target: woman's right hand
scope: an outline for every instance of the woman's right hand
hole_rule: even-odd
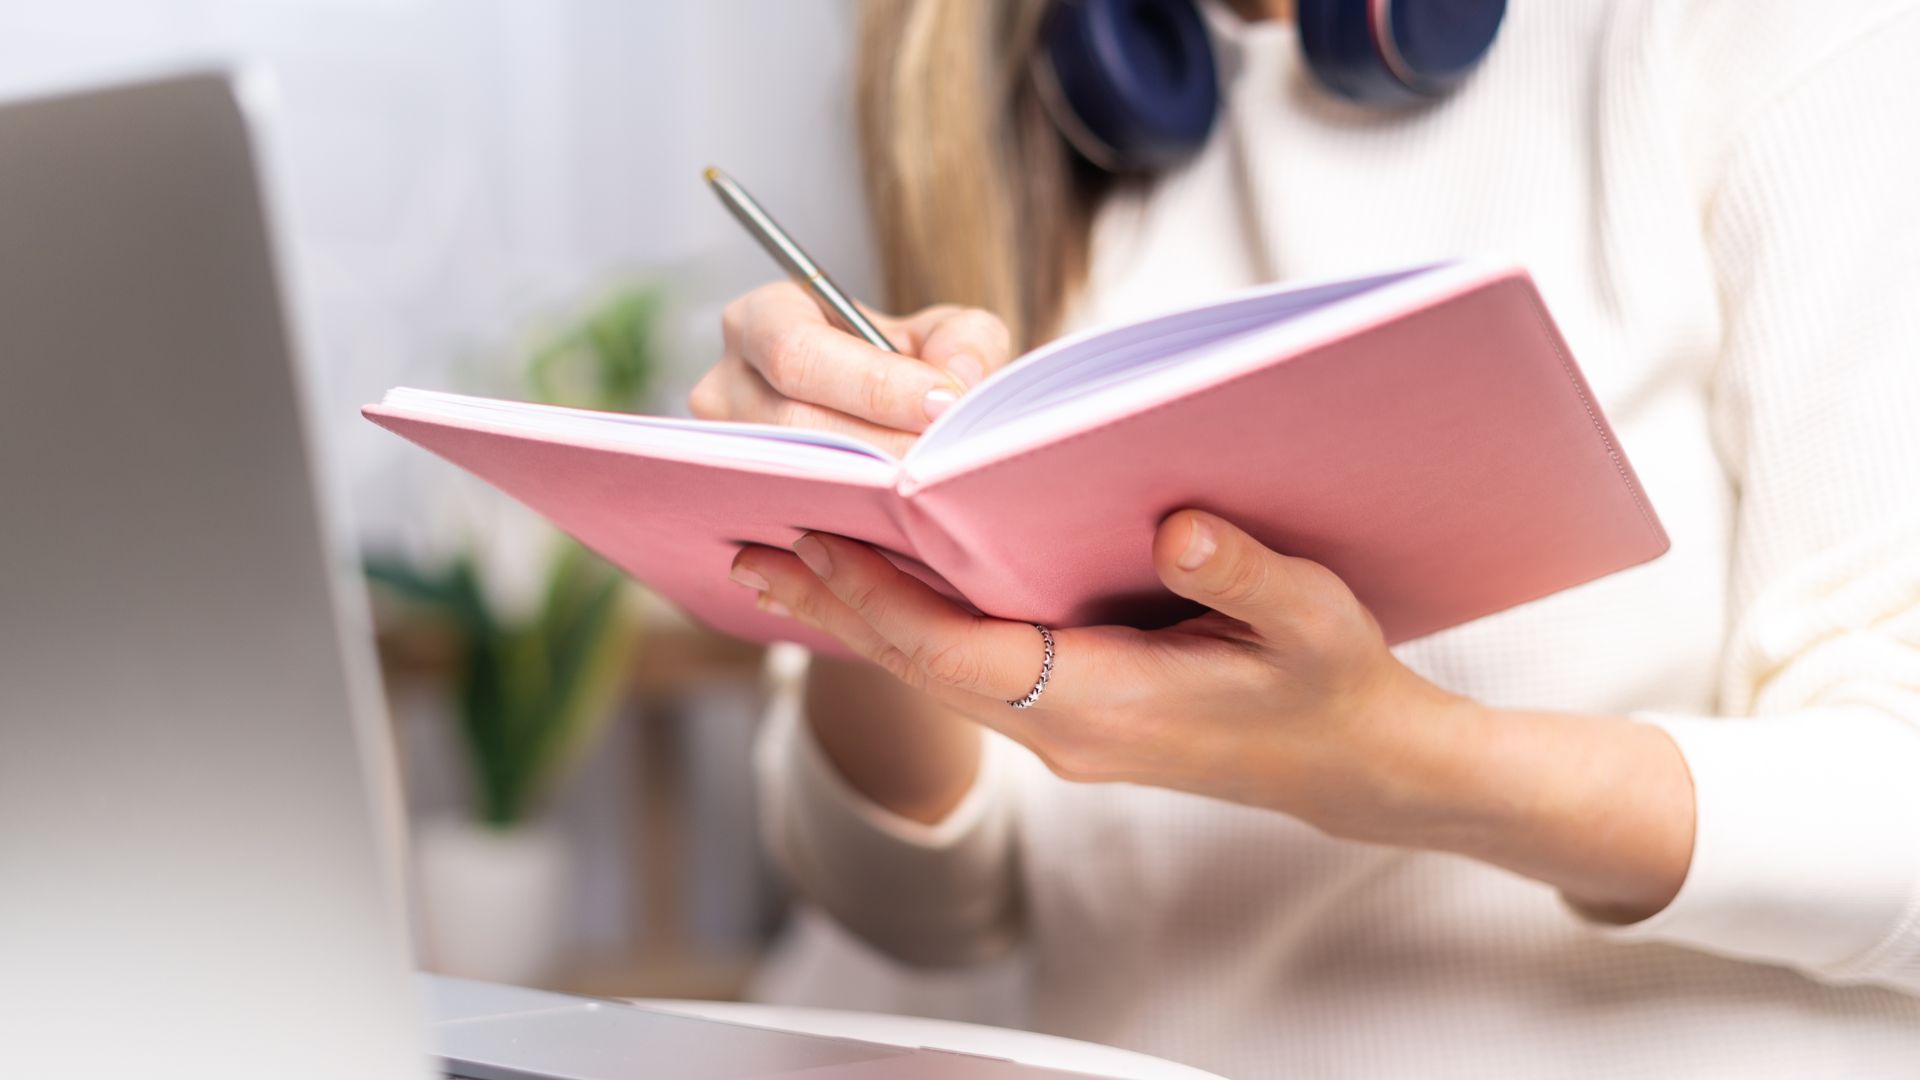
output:
[[[1011,341],[1004,322],[984,310],[939,304],[902,318],[868,315],[903,354],[890,354],[831,324],[813,298],[797,284],[782,282],[758,288],[730,302],[722,316],[724,356],[690,392],[689,407],[698,418],[817,428],[849,435],[901,456],[922,430],[966,391],[1011,359]]]

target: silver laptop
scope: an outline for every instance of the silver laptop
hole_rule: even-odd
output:
[[[375,683],[364,604],[338,518],[322,505],[243,113],[228,77],[205,73],[0,107],[0,1061],[5,1075],[28,1077],[420,1077],[438,1070],[465,1077],[1061,1076],[990,1059],[767,1031],[553,994],[412,976],[398,893],[396,776]]]

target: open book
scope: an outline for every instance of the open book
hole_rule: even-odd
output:
[[[1149,557],[1155,525],[1174,509],[1197,507],[1229,518],[1278,551],[1319,561],[1341,575],[1397,643],[1649,561],[1669,543],[1633,472],[1525,272],[1511,267],[1452,262],[1352,280],[1260,289],[1203,306],[1063,338],[996,372],[941,416],[901,459],[845,436],[809,430],[596,412],[397,388],[367,417],[491,482],[713,627],[754,640],[796,640],[839,651],[794,622],[758,611],[751,594],[727,579],[740,544],[790,545],[804,530],[828,531],[870,542],[935,587],[989,615],[1062,626],[1114,623],[1161,626],[1196,611],[1160,586]]]

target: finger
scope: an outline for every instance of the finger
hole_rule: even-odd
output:
[[[904,455],[914,440],[913,434],[886,428],[819,406],[786,398],[777,393],[754,368],[736,355],[723,358],[695,388],[689,400],[695,415],[703,418],[807,428],[845,434],[875,446],[898,457]]]
[[[736,555],[730,576],[742,585],[761,591],[761,607],[828,633],[856,653],[881,667],[907,685],[925,692],[957,713],[1030,746],[1038,740],[1029,713],[1007,708],[1004,701],[935,683],[900,650],[888,642],[838,598],[791,552],[751,545]]]
[[[914,689],[924,692],[959,713],[1026,743],[1034,736],[1020,711],[1007,709],[1005,702],[935,682],[902,652],[880,635],[840,599],[791,552],[750,545],[736,555],[730,575],[737,583],[760,591],[760,608],[825,632]]]
[[[687,400],[688,409],[695,418],[706,420],[732,420],[731,392],[728,383],[729,375],[727,370],[735,358],[730,356],[724,358],[702,376],[689,393]]]
[[[908,658],[934,684],[1004,701],[1022,697],[1031,688],[1041,667],[1043,643],[1031,625],[977,616],[962,609],[864,544],[828,534],[808,533],[794,544],[795,553],[829,590],[885,640]]]
[[[832,635],[860,655],[900,675],[912,667],[906,657],[884,639],[830,592],[792,552],[749,544],[735,556],[729,575],[732,580],[761,594],[760,607],[774,614],[790,617]]]
[[[1282,635],[1290,633],[1302,611],[1310,608],[1324,568],[1306,560],[1290,558],[1271,551],[1239,528],[1212,514],[1185,509],[1166,518],[1157,531],[1153,547],[1154,562],[1161,579],[1171,591],[1252,626],[1263,634]]]
[[[782,396],[834,410],[886,428],[918,432],[954,403],[964,388],[946,373],[916,359],[876,348],[826,322],[814,301],[796,286],[783,290],[771,287],[749,294],[749,306],[739,316],[738,351]]]
[[[977,385],[987,375],[1006,365],[1012,358],[1011,338],[1005,323],[987,311],[976,308],[947,307],[929,308],[906,321],[916,345],[917,355],[925,362],[950,373],[966,387]]]

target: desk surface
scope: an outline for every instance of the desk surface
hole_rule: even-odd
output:
[[[725,1002],[642,999],[631,1003],[643,1009],[704,1018],[742,1025],[906,1047],[925,1047],[1003,1058],[1029,1065],[1128,1080],[1219,1080],[1214,1074],[1137,1053],[1061,1037],[959,1022],[835,1010]],[[431,1020],[435,1027],[503,1014],[564,1007],[590,1000],[544,991],[427,975],[422,977]]]

